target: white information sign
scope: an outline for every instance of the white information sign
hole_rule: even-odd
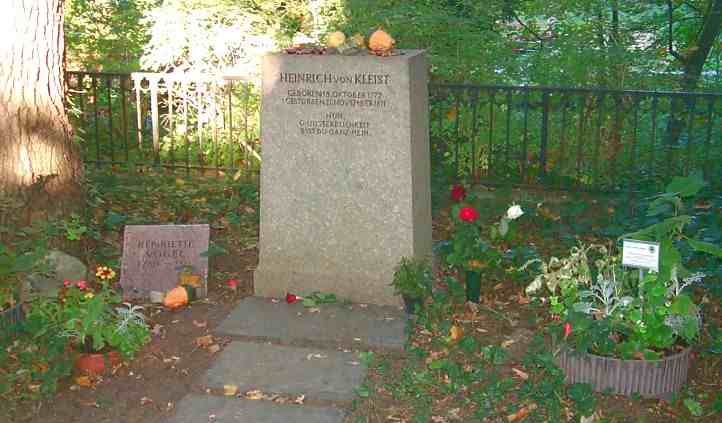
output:
[[[650,270],[655,272],[659,272],[659,264],[660,244],[653,242],[643,241],[628,239],[623,239],[622,266]]]

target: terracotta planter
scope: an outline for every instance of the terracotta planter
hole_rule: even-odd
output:
[[[675,393],[679,391],[686,381],[691,358],[690,357],[691,347],[681,352],[658,360],[625,360],[598,356],[587,353],[578,353],[564,349],[556,358],[557,364],[564,370],[567,383],[588,383],[598,392],[609,392],[619,395],[631,396],[636,393],[645,398],[652,398],[669,400]]]
[[[113,367],[114,367],[121,363],[121,354],[115,351],[112,351],[108,353],[83,353],[76,359],[75,366],[81,373],[99,375],[111,371]]]

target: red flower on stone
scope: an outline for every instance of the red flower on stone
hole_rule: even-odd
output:
[[[303,299],[302,298],[296,295],[289,293],[287,293],[286,297],[286,301],[288,304],[292,304],[299,300],[299,299]]]
[[[459,210],[459,219],[463,221],[471,223],[479,219],[480,216],[477,210],[472,207],[464,207]]]
[[[87,287],[87,283],[85,282],[87,281],[81,280],[76,283],[76,287],[81,290],[85,290]]]
[[[568,322],[566,322],[564,326],[564,338],[567,338],[572,332],[572,325]]]
[[[451,192],[451,196],[454,201],[459,202],[463,200],[466,196],[466,191],[463,185],[456,185],[452,188]]]
[[[232,289],[236,289],[238,285],[238,280],[234,279],[228,279],[226,283],[228,287]]]

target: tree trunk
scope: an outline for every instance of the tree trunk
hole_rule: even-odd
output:
[[[670,41],[669,47],[670,51],[683,67],[684,73],[681,83],[683,90],[691,92],[696,90],[706,61],[714,44],[720,33],[722,26],[722,0],[711,0],[708,9],[703,21],[702,27],[696,39],[687,50],[691,52],[685,56],[672,50],[672,3],[668,2],[669,11]],[[693,100],[690,96],[680,100],[672,100],[670,106],[670,115],[667,125],[667,135],[668,153],[666,161],[667,166],[671,166],[673,158],[673,147],[678,145],[680,137],[693,106]]]
[[[3,0],[4,6],[0,15],[0,24],[5,33],[0,39],[0,190],[8,194],[20,195],[24,199],[26,208],[56,209],[78,193],[78,182],[82,172],[81,160],[77,149],[72,140],[71,127],[64,106],[64,59],[63,0]]]

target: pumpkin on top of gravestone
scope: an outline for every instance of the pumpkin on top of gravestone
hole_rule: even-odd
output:
[[[373,54],[380,56],[389,56],[394,48],[396,43],[393,37],[383,30],[379,28],[370,35],[368,43],[369,48]]]

